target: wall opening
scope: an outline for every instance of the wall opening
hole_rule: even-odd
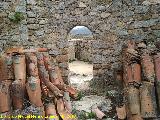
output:
[[[89,89],[89,84],[93,77],[93,73],[92,54],[93,53],[92,50],[93,37],[92,33],[87,27],[83,26],[76,26],[69,32],[68,37],[69,47],[68,51],[69,61],[69,79],[68,79],[71,84],[79,90],[81,91]]]

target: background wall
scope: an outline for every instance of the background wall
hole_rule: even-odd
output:
[[[68,51],[69,55],[68,53],[69,59],[70,62],[76,60],[75,53],[75,51],[76,41],[69,41],[69,46]]]
[[[69,50],[68,54],[69,52],[69,60],[71,61],[78,60],[92,63],[93,56],[92,53],[93,55],[92,50],[92,45],[93,41],[92,40],[88,40],[83,39],[79,40],[69,41],[69,47],[68,52]]]
[[[134,40],[139,41],[143,40],[150,41],[160,40],[160,4],[159,0],[86,0],[66,0],[4,0],[0,2],[0,47],[2,52],[6,47],[20,46],[24,46],[25,48],[40,47],[47,47],[52,49],[50,52],[56,57],[60,67],[62,71],[63,77],[67,83],[68,73],[68,54],[67,50],[69,45],[68,43],[67,36],[69,32],[74,26],[81,25],[88,27],[92,31],[94,39],[93,45],[93,60],[94,80],[96,85],[100,86],[101,81],[107,81],[103,85],[107,87],[109,91],[116,91],[116,87],[114,83],[113,69],[119,67],[121,64],[121,48],[125,40],[131,39]],[[21,23],[16,24],[10,21],[7,17],[13,12],[23,12],[25,19],[20,22]],[[113,101],[113,108],[110,112],[114,113],[114,98]],[[109,117],[113,118],[115,114],[109,114]]]

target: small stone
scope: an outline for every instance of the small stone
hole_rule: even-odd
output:
[[[35,5],[36,4],[35,0],[27,0],[27,4]]]
[[[160,30],[160,24],[156,24],[158,25],[151,26],[151,29],[156,30]]]
[[[158,4],[160,3],[160,0],[146,0],[141,4],[145,5]]]
[[[17,6],[15,11],[17,12],[21,12],[26,13],[26,6]]]
[[[47,23],[47,21],[46,20],[42,20],[38,23],[41,25],[43,25]]]
[[[100,55],[96,54],[98,55],[93,55],[93,63],[102,63],[102,55]]]
[[[156,37],[160,38],[160,30],[154,30],[153,33]]]
[[[27,14],[29,18],[35,18],[36,16],[36,14],[34,12],[28,11]]]
[[[65,63],[61,63],[60,62],[59,67],[64,68],[68,68],[68,63],[66,61]]]
[[[66,62],[68,62],[68,55],[58,55],[56,58],[57,62],[61,63]]]
[[[80,2],[79,5],[80,8],[86,8],[88,6],[82,2]]]
[[[8,15],[4,12],[0,12],[0,18],[5,17]]]
[[[39,28],[39,25],[37,24],[29,24],[28,27],[28,29],[35,30]]]
[[[123,35],[128,35],[128,34],[127,30],[123,30],[121,29],[116,31],[118,35],[125,36]]]
[[[89,15],[93,16],[97,14],[97,12],[90,12]]]
[[[26,0],[19,0],[19,5],[24,6],[26,6]]]
[[[23,23],[19,28],[20,33],[27,33],[28,31],[27,25],[23,25]]]
[[[28,39],[28,34],[22,33],[24,34],[20,34],[20,39],[23,41],[27,41]]]
[[[44,35],[44,30],[38,30],[40,31],[35,31],[35,36],[40,36]]]
[[[61,72],[62,76],[68,76],[69,72],[68,70],[64,69],[62,69]]]
[[[32,24],[36,23],[36,19],[34,18],[30,18],[26,19],[29,20],[27,22],[28,24]]]
[[[110,16],[112,14],[110,13],[102,12],[101,15],[102,18],[106,18]]]
[[[135,14],[134,13],[134,12],[130,10],[122,12],[122,16],[125,17],[129,17]]]
[[[49,49],[49,54],[52,56],[56,56],[61,54],[59,50],[57,50],[51,49],[50,51]]]
[[[7,10],[9,9],[9,3],[7,2],[0,2],[0,9],[4,10],[2,9]]]
[[[148,12],[149,8],[149,6],[136,6],[134,12],[137,13],[144,13]]]
[[[134,28],[149,27],[155,25],[156,25],[159,20],[160,19],[149,19],[151,20],[141,21],[135,21],[133,25]]]
[[[14,35],[11,37],[11,41],[16,41],[17,43],[20,39],[20,36],[18,35]]]
[[[58,40],[57,45],[59,48],[64,48],[68,47],[68,45],[67,41],[59,41]]]

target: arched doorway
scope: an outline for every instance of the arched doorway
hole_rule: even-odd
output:
[[[68,37],[69,47],[68,51],[69,61],[69,79],[68,79],[71,84],[72,85],[78,89],[78,90],[83,91],[89,89],[89,82],[92,80],[93,76],[93,63],[92,57],[93,59],[92,47],[93,37],[92,33],[87,27],[83,26],[76,26],[69,32]]]
[[[100,103],[104,103],[105,101],[105,97],[96,95],[92,90],[93,88],[90,86],[93,81],[93,68],[94,62],[93,58],[94,50],[93,51],[94,38],[92,33],[87,27],[83,26],[76,26],[69,32],[68,36],[69,48],[68,46],[69,65],[69,75],[68,79],[72,86],[74,86],[78,91],[79,89],[79,100],[73,101],[72,102],[73,109],[73,114],[75,114],[78,118],[79,119],[92,119],[96,118],[96,115],[91,111]]]

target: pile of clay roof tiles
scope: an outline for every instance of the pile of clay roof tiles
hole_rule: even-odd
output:
[[[128,41],[128,42],[125,46],[124,44],[122,52],[123,60],[122,58],[123,63],[123,67],[119,69],[116,70],[116,80],[118,84],[117,85],[119,86],[119,90],[117,99],[117,108],[116,106],[117,114],[118,118],[122,120],[126,119],[129,120],[142,120],[146,119],[153,120],[159,120],[160,104],[160,52],[158,48],[150,49],[149,48],[145,43],[146,42],[141,42],[137,43],[133,41]]]
[[[69,120],[76,119],[74,115],[71,114],[71,108],[70,96],[74,99],[78,96],[78,92],[73,88],[68,85],[64,84],[59,67],[56,64],[56,60],[48,54],[48,50],[45,48],[33,49],[14,48],[7,50],[4,54],[0,56],[0,115],[5,119],[10,120],[9,116],[10,117],[17,119],[19,118],[24,120],[29,119],[29,120],[34,118],[41,119],[46,119],[43,117],[49,117],[56,120],[62,119],[65,120]]]

